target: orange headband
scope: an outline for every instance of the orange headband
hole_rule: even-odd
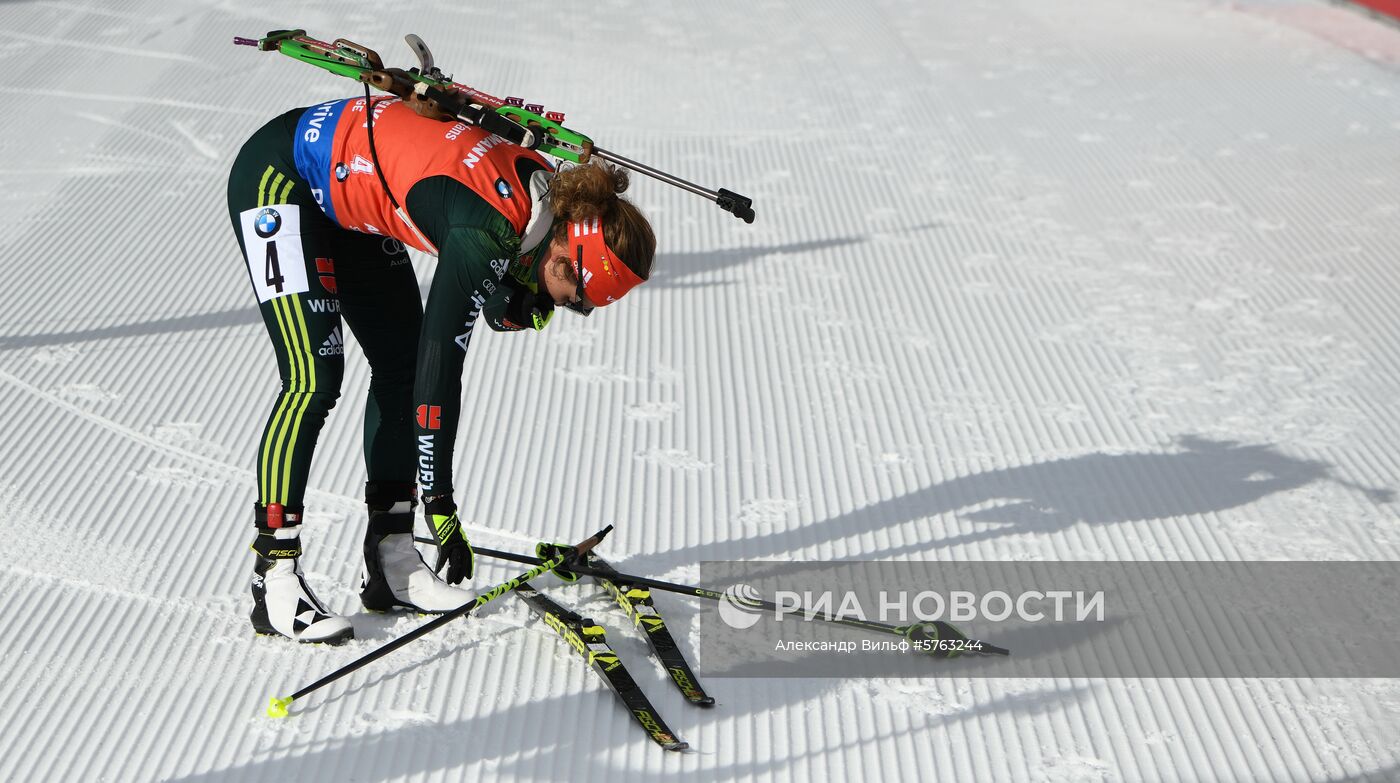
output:
[[[568,230],[571,254],[577,261],[585,293],[592,304],[599,307],[615,302],[643,280],[627,267],[605,243],[599,218],[594,218],[581,222],[570,222]]]

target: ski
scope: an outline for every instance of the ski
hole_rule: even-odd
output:
[[[516,587],[514,592],[551,628],[580,655],[605,682],[655,743],[670,751],[682,751],[689,747],[687,743],[679,739],[662,720],[654,707],[606,640],[604,629],[524,583]]]
[[[592,573],[588,575],[609,592],[643,634],[649,646],[673,682],[689,703],[710,708],[716,700],[705,692],[655,606],[649,589],[630,582],[604,559],[590,552],[586,562]]]

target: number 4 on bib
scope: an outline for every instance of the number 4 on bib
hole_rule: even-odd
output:
[[[266,267],[265,271],[266,277],[265,284],[273,288],[276,294],[282,294],[284,278],[280,269],[276,242],[271,241],[266,244]]]
[[[301,240],[299,207],[295,205],[278,204],[244,210],[239,216],[249,274],[260,304],[290,294],[305,293],[310,289]]]

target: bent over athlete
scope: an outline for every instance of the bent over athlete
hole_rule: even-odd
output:
[[[423,118],[396,98],[338,100],[286,113],[259,129],[239,151],[228,184],[229,212],[277,359],[282,387],[265,425],[257,456],[252,624],[257,632],[308,642],[339,643],[354,637],[351,623],[324,607],[302,578],[300,531],[307,478],[319,431],[339,395],[343,369],[342,319],[362,347],[372,372],[364,417],[367,513],[361,602],[369,610],[451,611],[472,596],[454,585],[472,576],[474,556],[459,521],[452,491],[452,455],[461,406],[461,373],[473,326],[480,316],[496,330],[542,329],[557,304],[582,312],[611,303],[648,277],[656,246],[650,225],[634,205],[618,196],[628,185],[625,171],[591,163],[557,172],[542,156],[469,125]],[[429,526],[439,539],[436,569],[429,569],[414,546],[412,532],[419,485]],[[425,307],[404,245],[437,255],[438,262]],[[436,575],[446,566],[446,583]]]

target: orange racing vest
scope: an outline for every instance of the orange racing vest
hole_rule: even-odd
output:
[[[469,187],[508,220],[518,235],[523,232],[532,212],[528,187],[519,179],[516,163],[523,157],[553,169],[543,156],[469,124],[442,122],[419,115],[397,98],[374,99],[374,149],[386,184],[400,206],[415,183],[434,176],[448,176]],[[309,183],[319,205],[331,220],[346,229],[393,237],[416,249],[436,255],[437,249],[402,209],[395,209],[375,169],[375,155],[371,153],[364,98],[332,101],[308,108],[299,119],[293,154],[300,174]]]

